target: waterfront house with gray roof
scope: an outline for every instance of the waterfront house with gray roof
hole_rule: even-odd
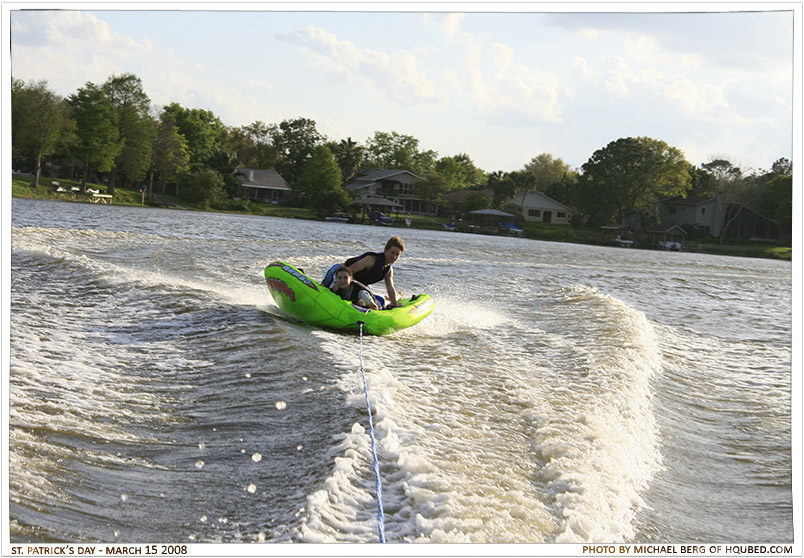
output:
[[[285,202],[293,191],[277,171],[273,170],[246,168],[239,168],[237,176],[243,185],[244,191],[243,198],[249,200],[267,203],[277,204]]]
[[[368,169],[359,172],[345,185],[345,189],[350,193],[356,203],[362,203],[366,200],[370,200],[377,209],[381,211],[397,210],[406,213],[424,214],[431,210],[428,204],[418,196],[417,182],[424,178],[406,170],[394,169]],[[383,200],[387,200],[388,204],[382,205]]]

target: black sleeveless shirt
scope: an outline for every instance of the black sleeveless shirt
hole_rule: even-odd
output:
[[[354,274],[354,280],[367,285],[379,282],[386,277],[391,268],[391,265],[385,265],[385,256],[384,252],[367,252],[359,256],[346,260],[345,264],[349,266],[369,255],[375,256],[375,264],[373,267],[366,269]]]

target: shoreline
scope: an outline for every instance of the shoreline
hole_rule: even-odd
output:
[[[154,200],[142,202],[142,194],[137,191],[117,187],[111,205],[120,205],[215,213],[224,213],[324,221],[308,209],[247,202],[240,202],[241,209],[216,209],[198,206],[186,201],[178,202],[173,195],[153,193]],[[761,258],[785,261],[792,261],[792,247],[780,244],[720,244],[713,238],[711,243],[687,240],[681,252],[737,257]],[[616,246],[613,240],[607,241],[606,234],[593,228],[524,223],[523,227],[525,239],[612,247]],[[93,203],[86,193],[70,191],[57,192],[53,183],[69,187],[79,183],[69,180],[40,177],[40,186],[35,190],[30,186],[33,177],[14,175],[12,182],[12,197],[23,199],[37,199],[77,203]],[[410,227],[406,227],[404,217],[397,217],[394,223],[386,226],[395,229],[418,229],[446,231],[444,226],[450,219],[413,215]],[[450,234],[495,234],[478,230],[470,232],[458,232]],[[637,246],[622,250],[658,250],[650,247]],[[87,185],[106,193],[106,187],[102,185]]]

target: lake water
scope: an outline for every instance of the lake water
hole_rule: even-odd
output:
[[[361,339],[356,335],[316,329],[280,316],[261,275],[266,264],[281,259],[319,278],[330,265],[367,250],[381,250],[390,235],[401,234],[408,247],[395,268],[396,287],[407,294],[430,293],[436,302],[434,313],[417,326],[389,336],[363,338],[363,357],[374,419],[388,543],[461,543],[666,542],[785,543],[793,542],[793,476],[791,455],[792,267],[788,262],[553,243],[514,238],[157,209],[13,199],[12,223],[9,412],[10,542],[142,543],[377,542],[374,472],[359,359]]]

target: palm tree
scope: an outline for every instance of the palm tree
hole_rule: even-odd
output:
[[[365,152],[364,148],[349,138],[342,140],[334,147],[334,156],[341,170],[343,182],[345,183],[354,176],[363,161]]]

